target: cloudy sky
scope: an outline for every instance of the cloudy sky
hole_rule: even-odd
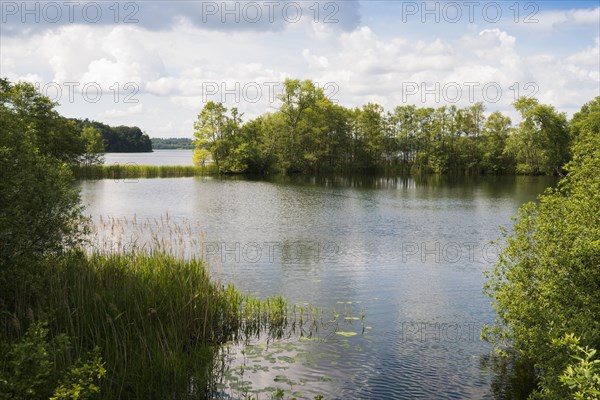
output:
[[[137,125],[152,137],[192,137],[194,119],[207,101],[222,101],[229,107],[238,107],[246,120],[279,107],[276,97],[285,78],[313,79],[332,100],[350,108],[374,101],[389,109],[397,105],[437,106],[455,104],[462,107],[483,100],[488,112],[500,110],[514,117],[511,105],[517,95],[531,95],[569,114],[600,93],[600,9],[598,1],[483,2],[475,1],[221,1],[122,1],[26,2],[1,0],[0,73],[13,81],[24,80],[36,83],[45,94],[59,102],[62,115],[98,120],[113,125]]]

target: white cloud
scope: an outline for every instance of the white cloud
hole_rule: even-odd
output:
[[[302,55],[307,62],[310,68],[319,69],[327,68],[329,66],[329,62],[326,56],[318,56],[312,55],[309,49],[305,49],[302,51]]]
[[[376,15],[368,23],[350,31],[341,31],[334,26],[312,23],[308,20],[288,26],[282,31],[261,31],[227,32],[187,23],[176,24],[171,30],[146,30],[142,26],[120,25],[68,25],[29,35],[3,37],[0,63],[3,77],[42,82],[81,82],[79,89],[88,81],[98,82],[106,92],[106,102],[113,95],[114,83],[119,83],[120,94],[129,94],[132,90],[125,90],[124,83],[135,82],[140,91],[134,97],[145,103],[123,108],[112,103],[106,108],[81,101],[63,105],[60,111],[70,115],[94,118],[102,121],[144,126],[149,133],[167,131],[166,124],[174,120],[173,130],[183,130],[180,122],[195,116],[207,100],[226,101],[226,107],[238,107],[248,118],[273,109],[280,103],[272,98],[269,86],[290,77],[313,80],[322,86],[331,81],[327,92],[343,105],[353,107],[373,100],[389,108],[402,103],[436,106],[447,104],[443,100],[436,104],[430,95],[423,103],[421,96],[403,97],[403,85],[414,83],[430,88],[437,84],[478,82],[477,96],[481,99],[481,86],[496,81],[505,91],[500,102],[488,104],[488,109],[510,110],[514,93],[509,88],[517,82],[522,95],[524,83],[533,82],[539,86],[539,100],[553,103],[557,108],[581,105],[597,94],[599,82],[600,42],[597,29],[588,24],[592,10],[574,11],[553,11],[554,22],[578,24],[581,28],[571,37],[563,38],[562,33],[550,30],[538,39],[527,31],[499,24],[488,29],[475,29],[476,25],[453,26],[452,33],[431,34],[429,25],[418,25],[415,32],[408,32],[406,26],[379,28]],[[559,52],[552,40],[556,36],[573,45]],[[262,91],[257,102],[246,101],[245,95],[254,96],[256,86]],[[469,104],[466,91],[459,106]]]
[[[529,29],[538,30],[558,30],[586,26],[597,27],[600,20],[600,7],[595,8],[563,10],[550,10],[532,14],[528,20],[532,22],[519,24],[519,26]],[[530,13],[526,12],[520,18],[525,18]]]
[[[137,105],[119,109],[109,109],[100,114],[106,117],[116,118],[120,118],[133,115],[142,113],[144,109],[143,104],[137,104]]]

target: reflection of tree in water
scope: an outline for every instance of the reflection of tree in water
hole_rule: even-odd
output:
[[[502,400],[515,399],[526,399],[535,388],[536,384],[533,366],[529,363],[519,359],[514,352],[510,352],[507,356],[500,356],[493,353],[481,357],[480,362],[481,370],[485,373],[491,375],[491,392],[494,399]]]

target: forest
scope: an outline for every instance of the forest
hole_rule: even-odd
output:
[[[166,138],[168,139],[160,138],[151,138],[152,148],[156,150],[167,149],[185,149],[189,150],[194,148],[191,138]]]
[[[238,108],[227,109],[222,103],[209,102],[204,105],[194,125],[195,162],[200,165],[212,160],[220,173],[243,173],[266,174],[274,172],[292,173],[401,172],[441,173],[561,175],[564,163],[569,159],[571,141],[567,116],[550,105],[541,104],[536,99],[521,97],[513,104],[523,120],[514,126],[510,118],[497,111],[486,116],[485,106],[481,102],[460,109],[453,105],[434,108],[422,108],[411,105],[401,105],[388,112],[380,105],[371,103],[351,109],[334,103],[312,81],[288,79],[284,83],[284,91],[279,97],[281,104],[278,110],[244,122]]]
[[[143,133],[139,127],[118,126],[112,127],[100,122],[95,121],[91,121],[86,118],[85,120],[77,119],[73,119],[79,129],[83,129],[83,127],[90,126],[96,129],[101,133],[105,146],[105,152],[152,152],[152,144],[147,134]]]

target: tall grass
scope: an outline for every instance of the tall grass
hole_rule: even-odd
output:
[[[6,337],[19,337],[29,323],[39,319],[48,321],[48,327],[53,334],[65,334],[71,338],[71,350],[62,353],[57,365],[70,365],[76,359],[98,346],[107,371],[106,378],[100,381],[101,399],[164,399],[211,398],[217,391],[215,384],[222,380],[221,346],[227,343],[239,343],[258,338],[269,341],[295,335],[312,335],[318,331],[319,310],[308,306],[290,306],[282,296],[260,299],[240,293],[232,286],[225,286],[210,278],[204,262],[194,254],[191,247],[182,250],[185,242],[194,244],[194,230],[179,225],[167,217],[147,221],[103,219],[99,222],[89,238],[100,242],[116,238],[116,242],[109,246],[102,244],[68,252],[62,257],[48,260],[37,269],[35,284],[15,282],[13,298],[23,306],[15,305],[15,314],[1,315],[0,322]],[[121,238],[137,231],[136,243],[142,243],[142,238],[149,239],[139,246],[127,246]]]
[[[117,179],[122,180],[140,178],[156,178],[179,177],[187,177],[213,175],[217,173],[216,166],[211,164],[204,167],[190,166],[152,166],[128,164],[119,165],[72,166],[74,176],[79,179]]]
[[[216,356],[221,344],[244,341],[257,337],[281,338],[297,324],[285,299],[279,296],[262,300],[241,293],[231,286],[225,287],[211,280],[202,262],[195,259],[183,260],[160,254],[87,254],[78,250],[47,264],[44,270],[44,292],[28,312],[48,320],[50,330],[55,333],[63,333],[72,338],[72,350],[65,355],[64,365],[98,345],[106,365],[107,375],[100,387],[103,399],[139,399],[208,398],[212,392],[212,384],[219,381]]]
[[[15,303],[6,308],[14,311],[0,314],[0,328],[4,338],[20,339],[30,323],[39,320],[47,321],[52,335],[65,334],[71,338],[69,351],[62,351],[55,365],[61,368],[71,365],[97,346],[106,365],[106,378],[100,381],[101,399],[186,399],[211,398],[219,391],[215,385],[223,380],[224,366],[222,345],[247,342],[256,339],[269,341],[299,336],[314,336],[324,321],[322,309],[305,305],[291,305],[281,296],[262,299],[240,293],[232,286],[225,286],[211,278],[204,261],[199,257],[203,236],[188,223],[177,223],[167,215],[156,219],[139,220],[106,218],[89,227],[88,246],[45,261],[41,264],[0,274],[0,287],[11,288],[10,297],[0,295],[0,300],[12,298]]]

